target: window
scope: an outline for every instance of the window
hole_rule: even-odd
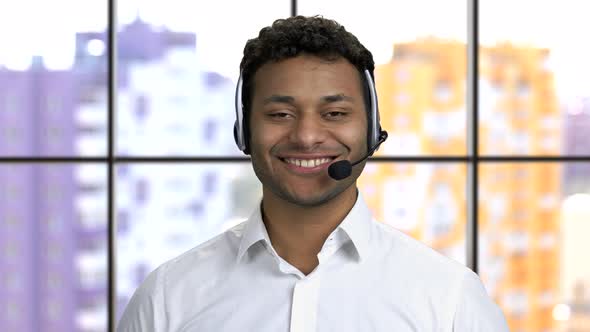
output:
[[[117,1],[109,0],[78,1],[0,1],[0,276],[6,291],[0,294],[0,325],[14,331],[37,331],[41,325],[62,331],[111,331],[135,289],[155,267],[246,219],[261,196],[261,188],[248,159],[236,149],[232,135],[235,85],[244,43],[275,19],[297,14],[325,16],[339,21],[373,52],[382,126],[391,136],[368,163],[357,184],[376,217],[479,272],[490,295],[502,307],[512,331],[590,329],[590,272],[583,253],[590,251],[585,235],[590,233],[590,153],[587,133],[590,128],[589,48],[585,46],[585,16],[590,9],[586,1],[428,0],[408,1],[256,0],[221,0],[203,5],[187,1]],[[63,20],[64,11],[76,14]]]

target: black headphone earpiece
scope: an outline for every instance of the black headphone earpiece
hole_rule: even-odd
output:
[[[235,142],[238,142],[238,125],[236,120],[234,123],[233,131],[233,135]]]
[[[246,134],[245,126],[246,126],[244,114],[244,107],[242,99],[243,76],[241,72],[236,85],[235,98],[235,105],[236,119],[234,125],[234,139],[238,147],[244,154],[248,155],[250,154]]]

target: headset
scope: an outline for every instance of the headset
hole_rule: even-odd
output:
[[[368,152],[366,156],[358,161],[351,164],[348,162],[350,166],[345,166],[347,169],[357,164],[371,156],[387,138],[388,135],[386,131],[382,130],[378,108],[378,103],[376,90],[374,82],[369,70],[365,69],[363,84],[365,89],[369,91],[370,98],[370,107],[368,107]],[[235,105],[236,119],[234,125],[234,138],[237,146],[244,154],[249,155],[250,153],[245,117],[244,106],[242,102],[243,92],[243,80],[241,72],[236,86],[235,99]],[[350,172],[344,169],[342,175]],[[335,179],[331,171],[330,175]],[[349,174],[341,178],[346,178]]]

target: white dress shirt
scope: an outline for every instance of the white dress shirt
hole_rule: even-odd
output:
[[[151,273],[133,295],[118,325],[118,332],[153,331],[197,332],[238,331],[275,332],[350,331],[360,332],[381,331],[407,332],[412,331],[507,332],[508,328],[501,312],[488,296],[477,275],[464,266],[442,255],[390,226],[374,220],[360,193],[355,205],[336,230],[329,236],[318,255],[319,265],[307,276],[279,256],[274,250],[261,217],[260,207],[244,222],[164,264]]]

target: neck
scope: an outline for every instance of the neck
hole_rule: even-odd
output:
[[[357,197],[356,185],[352,185],[330,201],[318,206],[312,207],[297,205],[280,198],[267,189],[263,187],[262,215],[270,240],[278,255],[305,273],[311,272],[318,265],[317,256],[328,236],[336,229],[355,204]]]

